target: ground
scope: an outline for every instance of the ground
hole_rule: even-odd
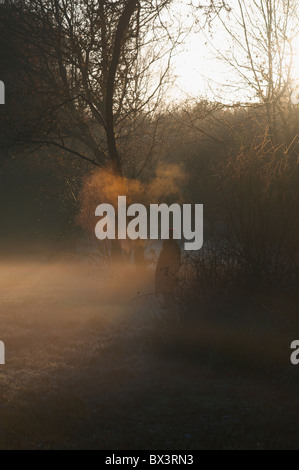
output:
[[[5,261],[0,268],[1,299],[0,308],[0,338],[6,345],[6,365],[0,367],[0,449],[82,449],[127,450],[260,449],[299,449],[299,416],[298,369],[290,364],[290,344],[298,335],[294,303],[288,306],[288,319],[280,315],[285,303],[277,298],[272,305],[253,304],[256,314],[252,321],[240,321],[244,312],[240,312],[239,320],[232,316],[227,320],[202,315],[192,324],[172,326],[159,317],[151,295],[152,291],[151,279],[133,271],[111,270],[80,263],[47,261],[25,262]]]

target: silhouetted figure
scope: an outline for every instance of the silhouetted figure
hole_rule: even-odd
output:
[[[181,264],[181,250],[177,241],[173,239],[163,240],[162,249],[158,261],[155,274],[155,289],[157,297],[162,296],[165,308],[171,308],[174,304],[174,300],[177,284],[177,279]]]

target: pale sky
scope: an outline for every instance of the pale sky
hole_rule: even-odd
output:
[[[228,69],[227,65],[217,60],[214,48],[219,50],[224,54],[231,44],[230,39],[228,34],[217,19],[212,24],[211,34],[207,29],[203,32],[195,31],[190,34],[185,44],[184,51],[174,58],[173,63],[173,68],[177,77],[176,82],[176,87],[171,93],[172,99],[183,100],[189,96],[214,98],[216,93],[216,99],[227,102],[240,100],[244,99],[244,92],[238,92],[224,85],[238,82],[238,77],[235,73]],[[296,53],[294,60],[293,74],[295,79],[299,81],[299,29],[298,36],[293,42],[293,46]],[[178,0],[177,9],[181,14],[182,18],[190,13],[187,0]],[[236,26],[229,15],[225,15],[227,27],[233,30]],[[230,0],[230,4],[237,10],[238,6],[238,0]]]

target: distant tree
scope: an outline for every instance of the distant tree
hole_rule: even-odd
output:
[[[123,174],[127,162],[124,157],[126,139],[144,127],[149,128],[149,115],[153,115],[161,100],[173,52],[178,43],[181,32],[179,27],[171,33],[169,16],[163,16],[163,12],[169,8],[171,0],[159,2],[144,0],[129,0],[125,2],[106,0],[6,0],[1,7],[3,14],[0,19],[2,32],[14,41],[26,63],[27,85],[33,94],[38,94],[49,106],[39,112],[31,129],[36,130],[27,135],[21,134],[15,138],[19,143],[44,146],[67,153],[100,167],[109,167],[118,174]],[[148,155],[144,152],[136,166],[142,166]],[[145,148],[150,149],[152,143],[148,141]],[[7,17],[15,20],[7,23]]]
[[[5,83],[5,93],[6,101],[5,105],[0,107],[0,137],[1,143],[0,156],[2,163],[11,152],[14,153],[17,149],[20,142],[34,138],[40,138],[42,127],[40,121],[40,116],[46,114],[51,102],[47,101],[47,97],[40,92],[41,86],[40,78],[36,75],[32,74],[28,65],[28,61],[34,61],[29,44],[23,41],[15,31],[22,31],[22,18],[8,5],[0,4],[0,79]]]
[[[227,35],[230,46],[229,50],[216,50],[217,56],[226,64],[232,72],[237,74],[238,83],[230,83],[231,87],[237,91],[239,96],[242,90],[244,97],[244,105],[257,107],[261,106],[265,109],[269,134],[273,142],[290,143],[296,135],[298,126],[298,114],[291,98],[294,92],[293,68],[294,64],[294,40],[298,34],[299,23],[298,16],[298,3],[294,0],[238,0],[234,2],[227,2],[231,7],[225,15],[223,10],[216,12]],[[250,105],[248,97],[252,99]]]

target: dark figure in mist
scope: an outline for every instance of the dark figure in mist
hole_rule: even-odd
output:
[[[155,289],[157,297],[162,296],[163,301],[165,308],[171,308],[174,304],[174,300],[177,284],[177,278],[181,265],[181,250],[177,241],[172,238],[171,239],[163,241],[162,248],[158,261],[155,274]]]

